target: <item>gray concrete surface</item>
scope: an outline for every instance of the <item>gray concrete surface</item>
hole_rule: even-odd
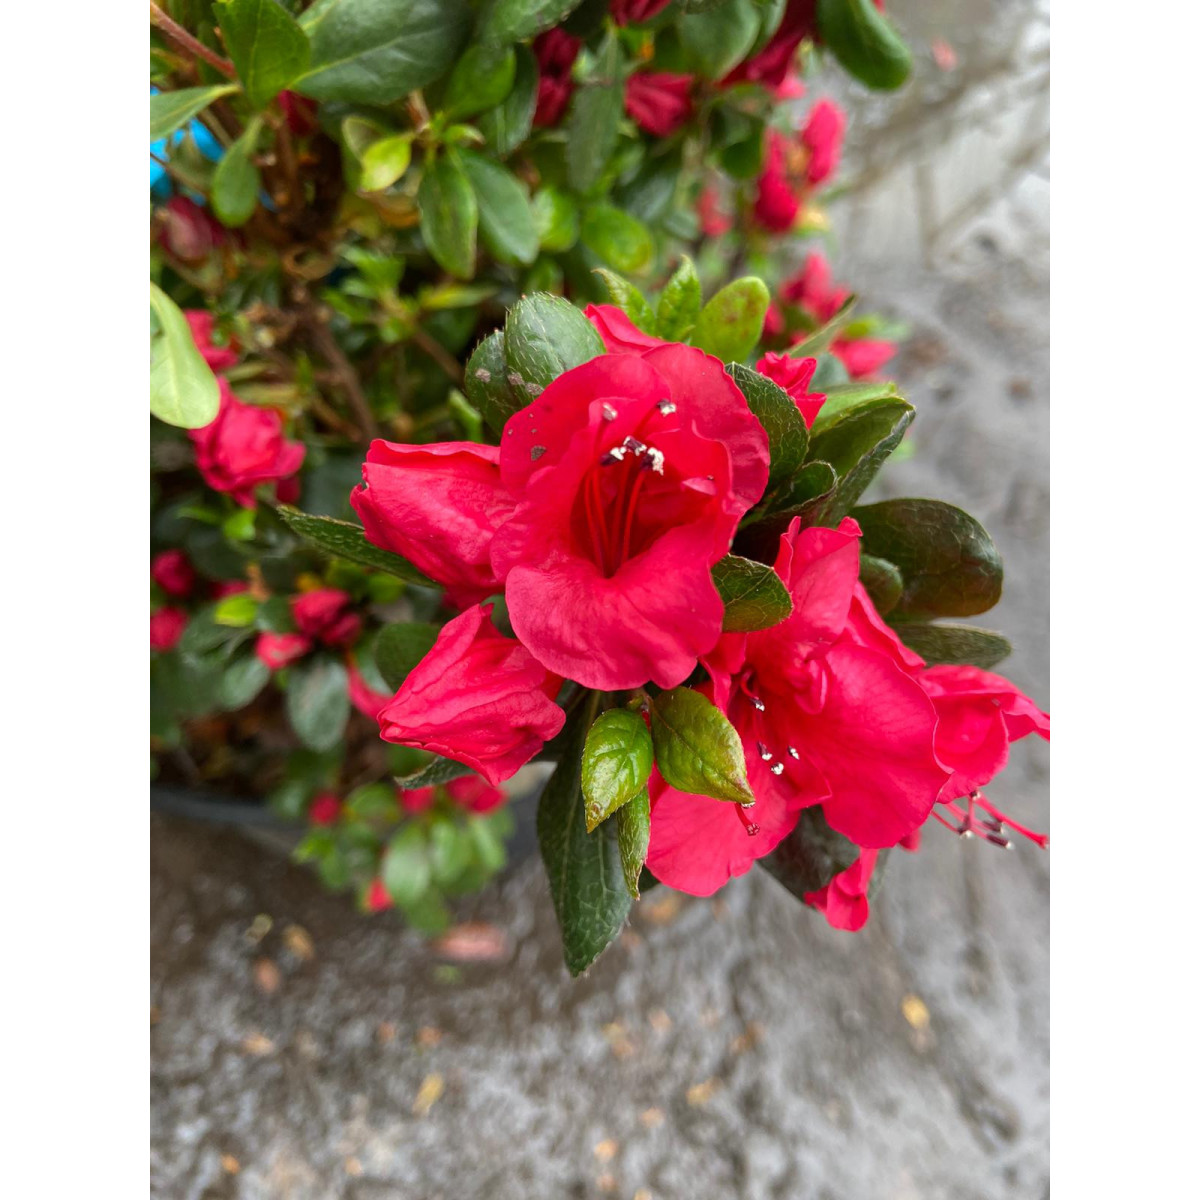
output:
[[[869,927],[858,936],[834,932],[756,871],[708,902],[650,893],[620,943],[580,982],[566,977],[539,863],[531,860],[459,911],[460,919],[493,922],[505,940],[498,960],[450,964],[390,915],[364,921],[302,871],[233,832],[156,818],[152,824],[152,1194],[163,1198],[494,1200],[621,1197],[625,1200],[994,1200],[1048,1196],[1048,855],[1027,844],[1008,854],[931,828],[920,856],[895,855]],[[887,241],[887,203],[848,201],[839,269],[874,307],[910,322],[913,332],[896,372],[918,407],[913,457],[889,468],[876,494],[935,495],[963,505],[987,523],[1007,560],[1005,599],[984,621],[1007,632],[1018,648],[1002,670],[1048,705],[1048,388],[1045,157],[1034,153],[1021,171],[1001,173],[980,193],[968,171],[930,242]],[[935,34],[940,12],[964,56],[1000,45],[977,31],[990,12],[1020,48],[1039,45],[1044,3],[889,4],[923,39]],[[1048,748],[1025,741],[990,794],[997,804],[1039,828],[1048,827]],[[967,80],[954,104],[937,106],[941,83],[923,62],[933,115],[951,143],[957,103],[967,131],[979,101]],[[1035,56],[986,71],[983,86],[999,93],[1042,70]],[[920,140],[923,105],[914,106],[896,132]],[[888,171],[912,174],[902,160],[861,185],[884,196]],[[881,108],[865,100],[877,145]],[[1016,158],[1025,126],[1006,135]]]

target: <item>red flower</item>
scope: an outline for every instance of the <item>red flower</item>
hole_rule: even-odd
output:
[[[733,226],[733,219],[721,209],[719,196],[714,186],[708,185],[702,189],[697,200],[696,209],[701,231],[706,237],[718,237],[729,231]]]
[[[446,791],[450,799],[458,806],[470,812],[481,814],[489,812],[502,805],[506,798],[504,792],[477,775],[467,775],[446,783]]]
[[[843,336],[837,336],[831,344],[830,349],[839,359],[852,379],[860,379],[870,376],[883,367],[896,352],[896,344],[890,341],[864,338],[848,339]]]
[[[800,211],[800,199],[793,189],[786,168],[786,141],[780,132],[771,128],[767,133],[767,139],[763,170],[758,179],[754,213],[759,224],[769,231],[779,233],[786,232],[792,228]]]
[[[151,565],[151,574],[153,579],[164,592],[173,597],[185,597],[191,592],[195,582],[195,573],[185,553],[177,548],[160,553],[154,558]]]
[[[324,792],[317,795],[313,800],[308,811],[308,818],[310,823],[318,826],[329,826],[335,824],[339,818],[341,810],[341,801],[334,793]]]
[[[511,514],[516,500],[500,479],[499,448],[467,442],[406,445],[377,440],[371,443],[363,470],[364,485],[352,493],[351,502],[371,542],[403,556],[446,588],[463,604],[470,604],[500,591],[503,585],[493,570],[489,556],[492,539],[499,524]]]
[[[492,606],[475,605],[446,624],[428,654],[411,672],[400,689],[378,715],[384,740],[425,749],[467,764],[495,785],[512,775],[561,729],[566,715],[553,701],[562,679],[549,673],[519,642],[501,636],[488,617]]]
[[[186,197],[176,195],[158,210],[160,223],[157,240],[175,257],[186,263],[201,263],[216,247],[224,243],[229,234],[208,211]]]
[[[413,815],[423,812],[432,807],[436,800],[437,790],[433,785],[421,788],[413,789],[397,789],[397,798],[401,808],[406,814]]]
[[[608,690],[638,686],[650,679],[667,688],[681,683],[718,639],[723,609],[711,578],[710,567],[727,553],[739,519],[762,496],[769,460],[765,433],[720,361],[694,348],[665,343],[640,351],[604,355],[558,377],[533,403],[510,418],[501,441],[500,465],[503,482],[521,499],[511,518],[498,531],[490,553],[497,576],[505,579],[509,614],[515,634],[548,669],[591,687]]]
[[[799,358],[773,352],[769,352],[756,363],[756,370],[776,383],[793,398],[806,425],[810,429],[826,398],[824,393],[809,393],[808,389],[817,365],[816,358]]]
[[[283,112],[290,131],[298,136],[302,136],[315,132],[318,127],[315,102],[292,91],[286,90],[280,92],[276,98]]]
[[[221,393],[220,409],[214,421],[200,429],[191,431],[190,436],[195,446],[197,465],[206,483],[216,491],[228,493],[243,507],[254,507],[254,488],[260,484],[286,478],[299,470],[305,456],[305,448],[302,444],[285,440],[281,416],[274,410],[242,403],[234,397],[223,377],[218,377]]]
[[[670,0],[611,0],[610,14],[617,25],[644,23],[650,20],[666,7]]]
[[[713,679],[708,690],[742,737],[755,805],[747,810],[736,804],[675,792],[655,774],[651,782],[652,816],[648,866],[655,876],[678,890],[706,896],[747,869],[791,832],[803,807],[821,802],[829,825],[867,849],[891,845],[918,827],[928,815],[949,775],[934,755],[935,710],[921,688],[889,655],[859,644],[847,629],[855,601],[870,603],[857,589],[859,528],[848,518],[836,529],[800,529],[796,519],[782,539],[775,568],[793,596],[794,613],[777,627],[747,635],[726,635],[706,664]]]
[[[351,656],[347,656],[346,668],[347,672],[348,694],[352,705],[362,714],[372,720],[377,720],[379,712],[392,698],[391,693],[382,693],[374,691],[366,681]]]
[[[150,615],[150,645],[152,650],[164,652],[173,649],[182,636],[188,622],[188,615],[184,610],[170,606],[160,608]]]
[[[346,646],[357,640],[362,624],[361,617],[349,609],[353,599],[340,589],[326,588],[303,593],[290,599],[290,608],[299,633],[310,639],[332,647]]]
[[[212,599],[217,600],[233,595],[249,591],[249,586],[246,582],[238,580],[222,580],[213,582],[210,586],[210,595]]]
[[[785,331],[786,325],[782,311],[777,303],[771,301],[764,320],[763,331],[763,338],[772,339],[778,337]]]
[[[583,42],[555,26],[536,38],[532,45],[539,69],[537,100],[533,121],[535,126],[546,127],[557,125],[564,114],[574,88],[571,78],[571,70]]]
[[[830,320],[849,295],[849,290],[833,286],[831,269],[827,260],[817,251],[808,255],[801,271],[783,284],[780,290],[781,298],[790,304],[800,307],[821,325]]]
[[[364,897],[364,903],[367,910],[374,913],[393,908],[393,902],[382,881],[377,877],[371,883]]]
[[[824,888],[805,894],[804,901],[822,912],[832,927],[847,931],[858,931],[866,922],[870,913],[868,895],[870,882],[878,856],[878,850],[863,850],[856,861],[844,871],[838,874]]]
[[[298,633],[289,632],[279,633],[266,631],[259,634],[255,648],[255,653],[260,660],[272,670],[281,670],[303,657],[313,648],[313,642],[307,637]]]
[[[221,346],[214,343],[212,338],[215,321],[213,314],[205,310],[184,310],[184,316],[188,324],[194,341],[203,358],[212,370],[216,371],[235,365],[238,361],[239,355],[233,346]]]
[[[744,62],[721,80],[722,87],[744,82],[756,82],[777,91],[784,85],[801,39],[815,36],[815,14],[816,0],[790,0],[778,28],[767,44],[758,54]]]
[[[589,304],[585,309],[585,314],[598,331],[609,353],[641,353],[670,344],[661,339],[645,333],[633,323],[623,310],[613,305],[599,305]]]
[[[815,186],[825,181],[836,171],[839,162],[845,125],[845,115],[839,107],[828,99],[822,99],[814,105],[800,134],[800,141],[810,153],[805,170],[806,179],[809,184]]]
[[[689,93],[693,78],[687,74],[653,73],[642,72],[630,76],[626,87],[625,108],[629,116],[646,131],[657,137],[668,137],[683,125],[692,116],[693,108]]]

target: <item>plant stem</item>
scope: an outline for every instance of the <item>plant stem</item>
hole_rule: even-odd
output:
[[[411,336],[411,341],[436,362],[449,377],[456,383],[461,384],[464,377],[463,367],[444,347],[422,329],[416,327]]]
[[[230,79],[237,79],[236,71],[231,62],[222,58],[206,46],[171,18],[156,3],[150,2],[150,23],[157,28],[180,48],[200,59]]]
[[[364,439],[369,440],[378,436],[378,429],[368,401],[354,368],[346,357],[315,306],[310,306],[305,313],[305,320],[318,350],[335,372],[350,404]]]

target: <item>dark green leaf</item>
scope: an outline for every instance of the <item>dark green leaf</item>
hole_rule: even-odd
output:
[[[475,122],[490,148],[500,157],[507,157],[529,137],[537,101],[538,71],[536,61],[530,49],[523,44],[515,47],[516,61],[513,85],[502,103],[479,114]]]
[[[844,68],[862,83],[874,89],[893,90],[900,87],[909,77],[912,65],[911,54],[889,21],[870,0],[818,0],[816,15],[821,38]]]
[[[288,505],[279,505],[276,511],[292,532],[327,555],[344,558],[388,573],[421,586],[432,587],[436,585],[402,557],[368,543],[362,527],[353,523],[332,518],[310,515]]]
[[[766,285],[758,277],[745,277],[731,283],[716,293],[702,309],[696,321],[691,340],[692,344],[716,356],[724,362],[739,362],[749,356],[759,340],[770,299]]]
[[[993,542],[979,522],[960,509],[940,501],[920,499],[898,499],[858,508],[852,514],[863,529],[863,549],[894,564],[903,578],[904,590],[889,616],[894,620],[920,620],[936,617],[961,617],[983,613],[1000,599],[1003,580],[1003,564]]]
[[[813,512],[813,523],[834,526],[854,505],[887,457],[898,445],[914,416],[914,410],[906,401],[897,398],[869,401],[839,413],[828,423],[818,421],[811,434],[810,457],[830,463],[838,476],[835,492]],[[880,555],[896,562],[890,553]],[[903,573],[903,564],[896,563]]]
[[[474,44],[469,47],[457,61],[450,75],[440,110],[446,118],[457,120],[491,109],[503,102],[513,88],[516,72],[516,54],[513,46]]]
[[[658,335],[668,341],[682,342],[687,340],[699,315],[702,297],[700,281],[694,264],[689,257],[683,256],[678,267],[664,286],[657,303],[657,323]]]
[[[642,292],[636,286],[615,273],[603,268],[597,268],[595,273],[601,276],[607,287],[614,305],[621,309],[637,327],[647,334],[654,335],[656,331],[656,320],[655,315]]]
[[[461,155],[462,165],[474,190],[478,207],[480,236],[496,260],[506,264],[530,264],[537,258],[539,239],[529,198],[524,185],[504,166],[477,153],[464,151]]]
[[[349,704],[346,669],[340,661],[333,657],[316,656],[290,666],[286,695],[286,706],[291,726],[304,745],[314,750],[323,751],[331,749],[341,741],[349,714]]]
[[[834,876],[849,868],[858,858],[861,849],[847,838],[829,827],[821,808],[818,804],[804,809],[795,828],[771,853],[760,859],[759,863],[793,895],[802,901],[806,894],[826,886]]]
[[[168,136],[188,122],[218,98],[239,90],[234,83],[215,86],[187,88],[150,95],[150,141],[155,142]]]
[[[652,735],[657,767],[666,781],[679,791],[748,804],[755,802],[747,779],[744,752],[740,736],[725,716],[704,696],[690,688],[678,687],[656,696],[651,707]]]
[[[902,577],[895,565],[881,558],[862,553],[860,557],[859,577],[877,611],[882,615],[889,613],[895,606],[901,595],[904,586]]]
[[[380,864],[380,877],[388,893],[398,906],[407,907],[414,904],[428,889],[431,878],[431,864],[424,830],[417,823],[408,823],[391,838]]]
[[[319,0],[299,18],[311,46],[311,67],[296,86],[300,92],[319,100],[381,105],[388,104],[440,77],[452,64],[469,31],[472,12],[464,0]]]
[[[260,119],[256,118],[249,123],[241,136],[225,153],[217,165],[212,181],[211,200],[214,211],[223,225],[235,228],[244,224],[249,220],[257,206],[259,192],[262,186],[260,172],[252,160],[260,128]]]
[[[521,299],[509,312],[505,327],[504,340],[508,383],[523,408],[540,394],[544,388],[565,372],[604,353],[604,344],[594,326],[574,305],[562,298],[542,293],[534,293]]]
[[[714,583],[725,605],[722,630],[726,632],[750,632],[772,627],[791,615],[793,607],[791,598],[784,583],[772,568],[762,563],[730,554],[719,561],[712,570]]]
[[[377,636],[374,648],[375,662],[387,686],[394,693],[400,688],[411,671],[427,654],[436,640],[439,630],[437,626],[426,623],[411,622],[386,625]]]
[[[624,879],[617,822],[605,822],[591,834],[587,832],[581,783],[582,757],[586,734],[595,711],[594,698],[572,718],[572,728],[560,764],[546,785],[539,802],[537,818],[538,840],[563,938],[565,964],[573,976],[585,971],[621,930],[633,901]]]
[[[438,757],[433,760],[420,770],[410,775],[397,777],[395,783],[403,790],[415,790],[425,787],[443,783],[471,774],[473,769],[452,759]]]
[[[708,80],[719,80],[747,56],[758,36],[761,18],[754,0],[726,0],[721,4],[705,11],[693,11],[679,18],[676,27],[689,64],[696,73]]]
[[[615,819],[617,827],[618,843],[626,886],[633,900],[640,899],[639,882],[648,849],[650,833],[650,807],[648,790],[644,789],[617,811]]]
[[[189,327],[180,309],[156,284],[150,283],[151,326],[150,409],[152,414],[167,423],[181,428],[194,429],[209,425],[216,417],[219,409],[220,393],[216,377],[197,349]]]
[[[559,23],[575,8],[579,6],[581,0],[491,0],[481,26],[481,37],[503,44],[528,39]]]
[[[761,506],[750,513],[737,536],[735,544],[738,551],[766,561],[773,561],[778,549],[779,539],[794,518],[799,517],[805,525],[812,523],[812,513],[833,495],[836,484],[836,476],[828,463],[809,461],[794,477],[790,492],[775,511],[769,511]]]
[[[229,711],[234,711],[247,705],[258,695],[270,677],[270,669],[253,652],[235,660],[226,666],[220,679],[217,696],[221,707]]]
[[[895,631],[904,643],[932,665],[944,664],[973,665],[990,671],[1011,653],[1011,643],[999,633],[966,625],[950,624],[901,623],[895,626]]]
[[[554,253],[570,249],[578,239],[580,223],[579,210],[576,201],[567,193],[549,184],[538,190],[533,199],[534,222],[542,249]]]
[[[447,271],[459,278],[470,279],[475,273],[476,234],[479,221],[479,211],[474,191],[466,174],[457,159],[448,154],[426,163],[418,192],[418,202],[421,213],[420,225],[422,236],[431,255]]]
[[[601,714],[588,731],[583,755],[581,783],[585,804],[585,821],[589,833],[646,787],[655,760],[650,733],[640,713],[622,708],[613,708]]]
[[[290,86],[308,68],[310,51],[307,37],[295,19],[275,0],[219,0],[216,12],[225,43],[251,104],[257,109],[264,108],[277,94]]]
[[[649,231],[639,220],[612,205],[600,203],[587,206],[581,224],[580,235],[583,243],[603,260],[620,271],[636,274],[643,272],[653,260],[655,248],[654,240]]]
[[[769,439],[770,457],[768,488],[768,503],[786,497],[797,473],[805,461],[809,445],[809,434],[803,418],[794,400],[776,383],[757,372],[738,363],[732,363],[726,369],[746,398],[748,406],[764,427]]]
[[[467,396],[486,422],[497,434],[501,433],[508,418],[524,404],[524,399],[517,400],[507,382],[507,368],[504,355],[504,332],[497,330],[479,343],[468,360],[464,380],[464,386]]]
[[[568,181],[577,191],[587,192],[600,177],[617,145],[619,127],[624,107],[624,85],[618,74],[619,51],[617,39],[610,35],[597,54],[595,75],[575,88],[568,117],[566,156]]]
[[[802,358],[818,356],[827,350],[837,334],[849,320],[857,301],[857,296],[850,295],[842,304],[830,320],[803,340],[787,350],[789,356]]]

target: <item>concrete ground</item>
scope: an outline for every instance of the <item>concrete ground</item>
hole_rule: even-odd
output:
[[[834,932],[759,871],[734,882],[711,902],[651,892],[621,940],[582,981],[567,978],[539,862],[529,859],[458,914],[498,929],[490,960],[452,962],[388,915],[366,921],[275,852],[232,831],[157,816],[152,822],[152,1193],[160,1198],[557,1199],[989,1200],[1048,1197],[1048,855],[1025,843],[1008,854],[931,827],[920,855],[894,855],[868,927],[858,936]],[[1017,649],[1001,670],[1048,706],[1048,172],[1038,88],[1044,80],[1045,3],[891,2],[921,55],[920,76],[893,128],[880,101],[849,95],[864,124],[849,164],[860,185],[832,215],[844,234],[837,267],[873,308],[908,321],[913,332],[895,373],[918,408],[913,457],[888,467],[876,495],[934,495],[962,505],[985,521],[1007,561],[1004,601],[981,622],[1007,632]],[[990,795],[1000,807],[1039,829],[1048,827],[1048,747],[1024,741]],[[960,53],[957,73],[935,71],[928,40],[941,35]],[[888,201],[907,182],[914,190],[912,234]],[[918,184],[911,155],[925,155],[925,184]],[[893,161],[879,148],[902,142],[910,149]]]

